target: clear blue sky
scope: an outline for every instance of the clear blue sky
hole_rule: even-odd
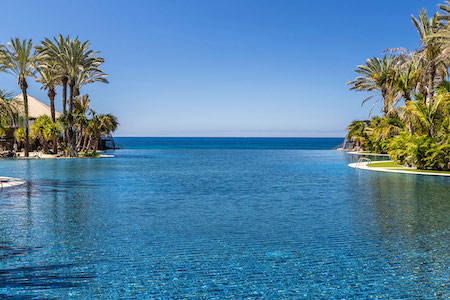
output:
[[[359,106],[365,94],[348,91],[346,82],[354,78],[354,68],[368,57],[378,55],[387,48],[401,46],[416,50],[418,38],[410,19],[411,13],[416,15],[421,7],[433,13],[442,1],[426,0],[365,1],[359,0],[331,1],[275,0],[237,0],[83,1],[16,1],[2,2],[1,43],[6,43],[10,37],[32,38],[35,43],[60,33],[91,41],[93,50],[100,50],[106,61],[103,68],[109,75],[110,84],[95,84],[80,91],[91,96],[93,109],[99,112],[109,112],[118,116],[121,124],[116,136],[343,136],[345,127],[351,120],[367,118],[371,105]],[[0,87],[20,93],[15,80],[11,75],[0,74]],[[34,80],[29,81],[29,94],[47,103],[47,95]],[[59,109],[61,93],[58,89],[57,104]]]

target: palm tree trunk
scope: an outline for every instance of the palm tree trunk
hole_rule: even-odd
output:
[[[92,134],[89,138],[88,144],[87,144],[85,152],[87,153],[91,147],[92,142],[93,138]]]
[[[95,156],[97,152],[98,147],[98,143],[99,141],[97,137],[94,139],[93,151],[93,155]]]
[[[411,116],[407,115],[406,117],[408,126],[408,128],[410,136],[414,135],[413,134],[413,132],[412,125]],[[408,106],[410,104],[411,100],[410,93],[406,92],[405,92],[404,96],[405,100],[405,105]]]
[[[63,89],[62,94],[62,111],[64,115],[66,114],[67,110],[66,111],[67,103],[67,79],[68,78],[64,77],[62,79],[62,85]],[[67,145],[67,134],[66,130],[63,130],[63,144],[66,145]]]
[[[24,79],[20,81],[20,89],[21,87],[24,103],[25,123],[25,157],[29,157],[29,120],[28,107],[27,88],[27,83],[25,79]]]
[[[78,97],[80,95],[80,91],[78,87],[75,85],[74,88],[74,97]]]
[[[384,115],[386,116],[388,114],[389,110],[389,101],[388,94],[386,90],[382,90],[382,94],[383,102],[383,107]]]
[[[91,137],[89,136],[85,136],[84,139],[82,150],[83,151],[86,153],[87,151],[87,145],[88,139],[89,141]]]
[[[428,86],[428,97],[426,101],[427,104],[432,104],[434,100],[434,79],[436,75],[436,68],[433,62],[432,65],[430,67],[429,79]]]
[[[63,93],[62,94],[62,111],[64,115],[67,111],[66,109],[67,105],[67,80],[68,79],[64,78],[62,80]]]
[[[43,150],[46,155],[48,152],[48,141],[44,138],[42,138],[42,142],[41,140],[43,146]]]
[[[79,132],[77,139],[77,144],[76,148],[79,149],[81,149],[81,144],[83,140],[83,133],[82,128]]]
[[[53,138],[53,154],[57,154],[57,145],[58,137],[54,137],[56,138]]]
[[[73,122],[71,119],[69,126],[68,132],[69,138],[69,156],[72,157],[77,157],[78,155],[76,149],[76,142],[74,133],[73,128]],[[73,112],[73,100],[74,84],[73,80],[69,80],[69,113],[72,114]]]
[[[55,90],[54,88],[49,88],[48,95],[50,101],[51,115],[52,122],[56,122],[55,111],[55,105],[54,100],[56,95]]]

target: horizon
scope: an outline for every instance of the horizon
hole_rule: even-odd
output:
[[[45,37],[51,38],[60,34],[91,41],[91,49],[101,51],[100,55],[105,58],[103,70],[107,73],[110,84],[95,83],[81,90],[81,94],[90,94],[92,108],[99,113],[112,113],[118,117],[120,124],[115,136],[245,137],[340,137],[345,135],[345,129],[351,121],[368,118],[372,103],[359,106],[367,94],[350,91],[346,83],[354,78],[356,66],[392,47],[418,48],[418,35],[410,19],[411,14],[417,16],[420,8],[426,8],[430,14],[437,10],[438,1],[407,1],[364,3],[355,0],[346,2],[308,3],[293,1],[274,3],[270,1],[245,1],[211,2],[201,0],[192,2],[138,1],[123,5],[120,1],[96,2],[80,1],[80,5],[67,9],[68,5],[51,0],[45,5],[21,1],[4,3],[5,11],[21,11],[23,18],[19,20],[13,13],[3,17],[7,27],[0,28],[5,44],[11,37],[32,38],[35,46]],[[49,103],[46,93],[33,79],[28,79],[29,94],[45,103]],[[19,93],[15,77],[0,73],[1,87]],[[61,110],[61,89],[57,88],[56,109]],[[317,14],[311,12],[319,12],[323,22],[315,22]],[[41,16],[40,22],[31,22],[37,15]],[[379,104],[372,115],[377,114],[380,108]],[[383,8],[389,2],[389,11]]]

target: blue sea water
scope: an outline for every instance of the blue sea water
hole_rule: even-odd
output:
[[[371,297],[404,298],[450,298],[449,279],[450,178],[353,170],[347,166],[352,156],[333,150],[343,139],[255,139],[117,138],[124,149],[111,152],[116,157],[100,159],[22,160],[0,160],[0,175],[27,179],[25,186],[0,191],[0,297],[105,299],[110,298],[255,298],[367,298]]]

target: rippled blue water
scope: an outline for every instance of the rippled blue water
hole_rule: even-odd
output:
[[[64,160],[0,160],[0,175],[24,178],[28,183],[22,187],[0,191],[0,296],[83,298],[224,298],[228,297],[273,298],[365,298],[372,296],[399,298],[449,298],[449,258],[450,178],[364,171],[346,167],[352,158],[341,152],[329,150],[337,145],[341,140],[243,140],[244,146],[236,146],[240,140],[219,141],[208,140],[194,141],[173,140],[118,139],[127,149],[115,151],[116,158]]]

